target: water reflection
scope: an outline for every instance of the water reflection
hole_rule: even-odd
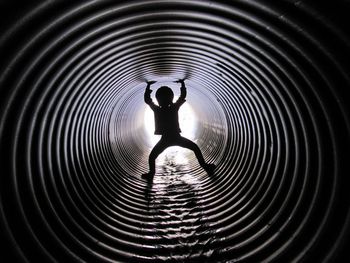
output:
[[[174,161],[174,156],[165,154],[162,165],[159,166],[160,170],[153,179],[148,182],[146,194],[151,222],[148,223],[151,231],[150,238],[154,239],[154,252],[152,252],[154,261],[192,262],[195,261],[209,262],[213,255],[214,250],[212,244],[215,238],[214,231],[212,231],[208,222],[204,209],[201,205],[201,196],[202,178],[196,177],[187,172],[187,165],[180,165]]]

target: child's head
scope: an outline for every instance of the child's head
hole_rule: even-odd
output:
[[[174,94],[172,90],[167,86],[161,86],[157,91],[155,95],[157,100],[160,107],[164,107],[168,106],[172,103],[174,96]]]

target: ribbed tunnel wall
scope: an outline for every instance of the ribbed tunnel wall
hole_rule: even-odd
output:
[[[339,1],[326,5],[311,5],[303,1],[204,1],[152,1],[84,1],[73,3],[69,1],[51,1],[26,5],[19,9],[13,4],[2,4],[1,65],[0,168],[2,262],[155,262],[166,261],[189,262],[338,262],[346,256],[349,243],[349,146],[349,72],[350,44],[346,24],[349,4]],[[146,80],[156,80],[153,90],[163,84],[170,85],[178,95],[178,85],[171,81],[187,77],[188,103],[195,114],[194,138],[208,161],[218,165],[214,175],[210,177],[200,168],[191,152],[185,152],[187,165],[160,165],[152,182],[139,176],[147,170],[147,158],[152,146],[144,126],[145,106],[143,96]]]

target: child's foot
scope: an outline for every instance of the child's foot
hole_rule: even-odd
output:
[[[154,174],[155,173],[149,172],[141,175],[142,177],[143,178],[148,180],[153,178]]]
[[[209,175],[213,175],[214,173],[214,169],[215,171],[216,165],[214,164],[207,164],[209,163],[205,164],[203,168],[208,174]]]

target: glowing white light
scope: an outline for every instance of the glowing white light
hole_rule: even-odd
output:
[[[182,136],[194,141],[196,128],[197,119],[195,114],[193,110],[187,102],[181,106],[179,110],[179,123],[181,131]],[[158,157],[157,161],[157,165],[161,165],[169,162],[169,158],[178,164],[187,164],[188,160],[187,156],[188,150],[181,147],[174,146],[168,148]],[[144,114],[144,126],[149,142],[152,148],[160,139],[160,136],[154,134],[155,125],[154,124],[154,114],[150,107],[146,106]],[[174,100],[175,102],[177,98],[175,96]]]

